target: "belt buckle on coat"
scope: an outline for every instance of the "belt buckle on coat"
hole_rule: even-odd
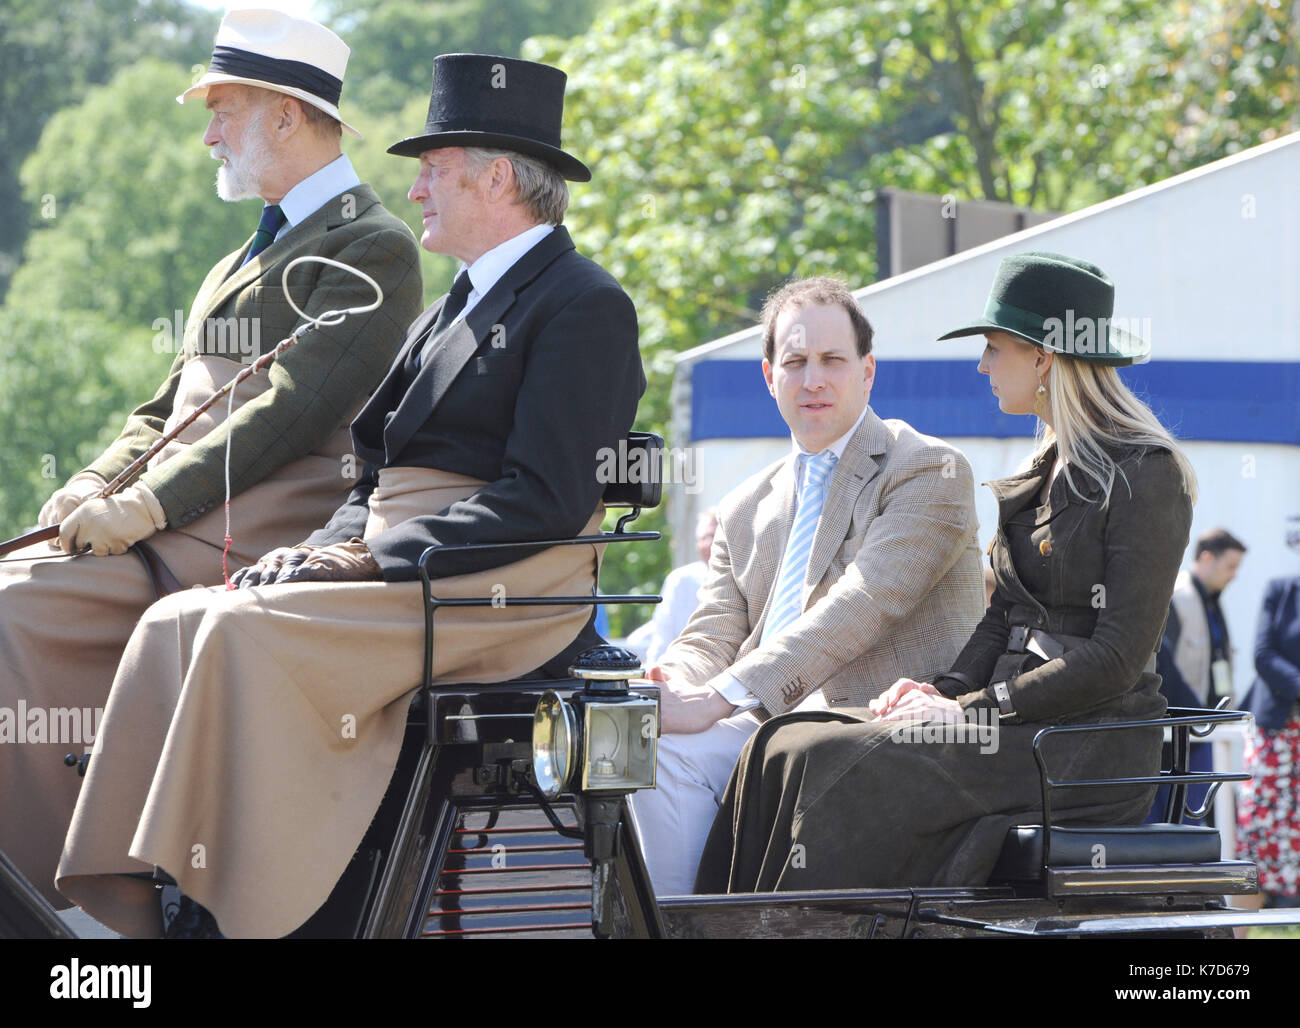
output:
[[[1063,655],[1066,648],[1058,641],[1046,633],[1030,629],[1028,641],[1026,645],[1026,652],[1032,653],[1047,661],[1054,659]]]

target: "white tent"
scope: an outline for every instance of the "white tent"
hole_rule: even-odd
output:
[[[941,333],[980,315],[1001,257],[1026,250],[1049,250],[1082,257],[1101,265],[1116,283],[1116,316],[1135,320],[1153,346],[1152,362],[1120,373],[1185,443],[1201,482],[1192,536],[1214,526],[1225,526],[1249,546],[1238,580],[1224,593],[1224,608],[1235,645],[1237,690],[1250,685],[1256,616],[1265,583],[1272,576],[1300,573],[1300,557],[1284,547],[1285,518],[1300,513],[1300,134],[1294,134],[854,292],[875,329],[878,368],[871,406],[882,418],[900,417],[922,432],[946,438],[966,452],[979,482],[1011,473],[1030,448],[1033,419],[1002,415],[976,367],[983,337],[935,343]],[[761,336],[755,327],[693,349],[678,356],[673,401],[673,443],[686,458],[667,485],[678,563],[690,559],[693,517],[750,474],[787,453],[790,439],[761,378]],[[987,548],[996,518],[990,491],[977,490],[981,545]]]

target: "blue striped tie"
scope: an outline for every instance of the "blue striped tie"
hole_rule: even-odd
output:
[[[826,483],[837,459],[830,450],[805,457],[804,480],[799,494],[796,514],[789,536],[770,610],[764,626],[761,643],[777,634],[799,617],[802,612],[803,589],[809,558],[826,494]]]

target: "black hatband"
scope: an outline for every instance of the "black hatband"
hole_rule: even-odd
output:
[[[208,71],[298,88],[310,93],[337,107],[342,91],[342,81],[314,66],[303,62],[273,58],[228,46],[215,46]]]

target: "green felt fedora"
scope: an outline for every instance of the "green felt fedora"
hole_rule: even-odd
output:
[[[1079,259],[1051,252],[1027,252],[1003,258],[981,319],[943,334],[940,340],[1000,331],[1009,333],[1048,351],[1100,364],[1120,366],[1146,362],[1150,355],[1150,343],[1128,329],[1131,319],[1114,319],[1114,283],[1098,266]]]

